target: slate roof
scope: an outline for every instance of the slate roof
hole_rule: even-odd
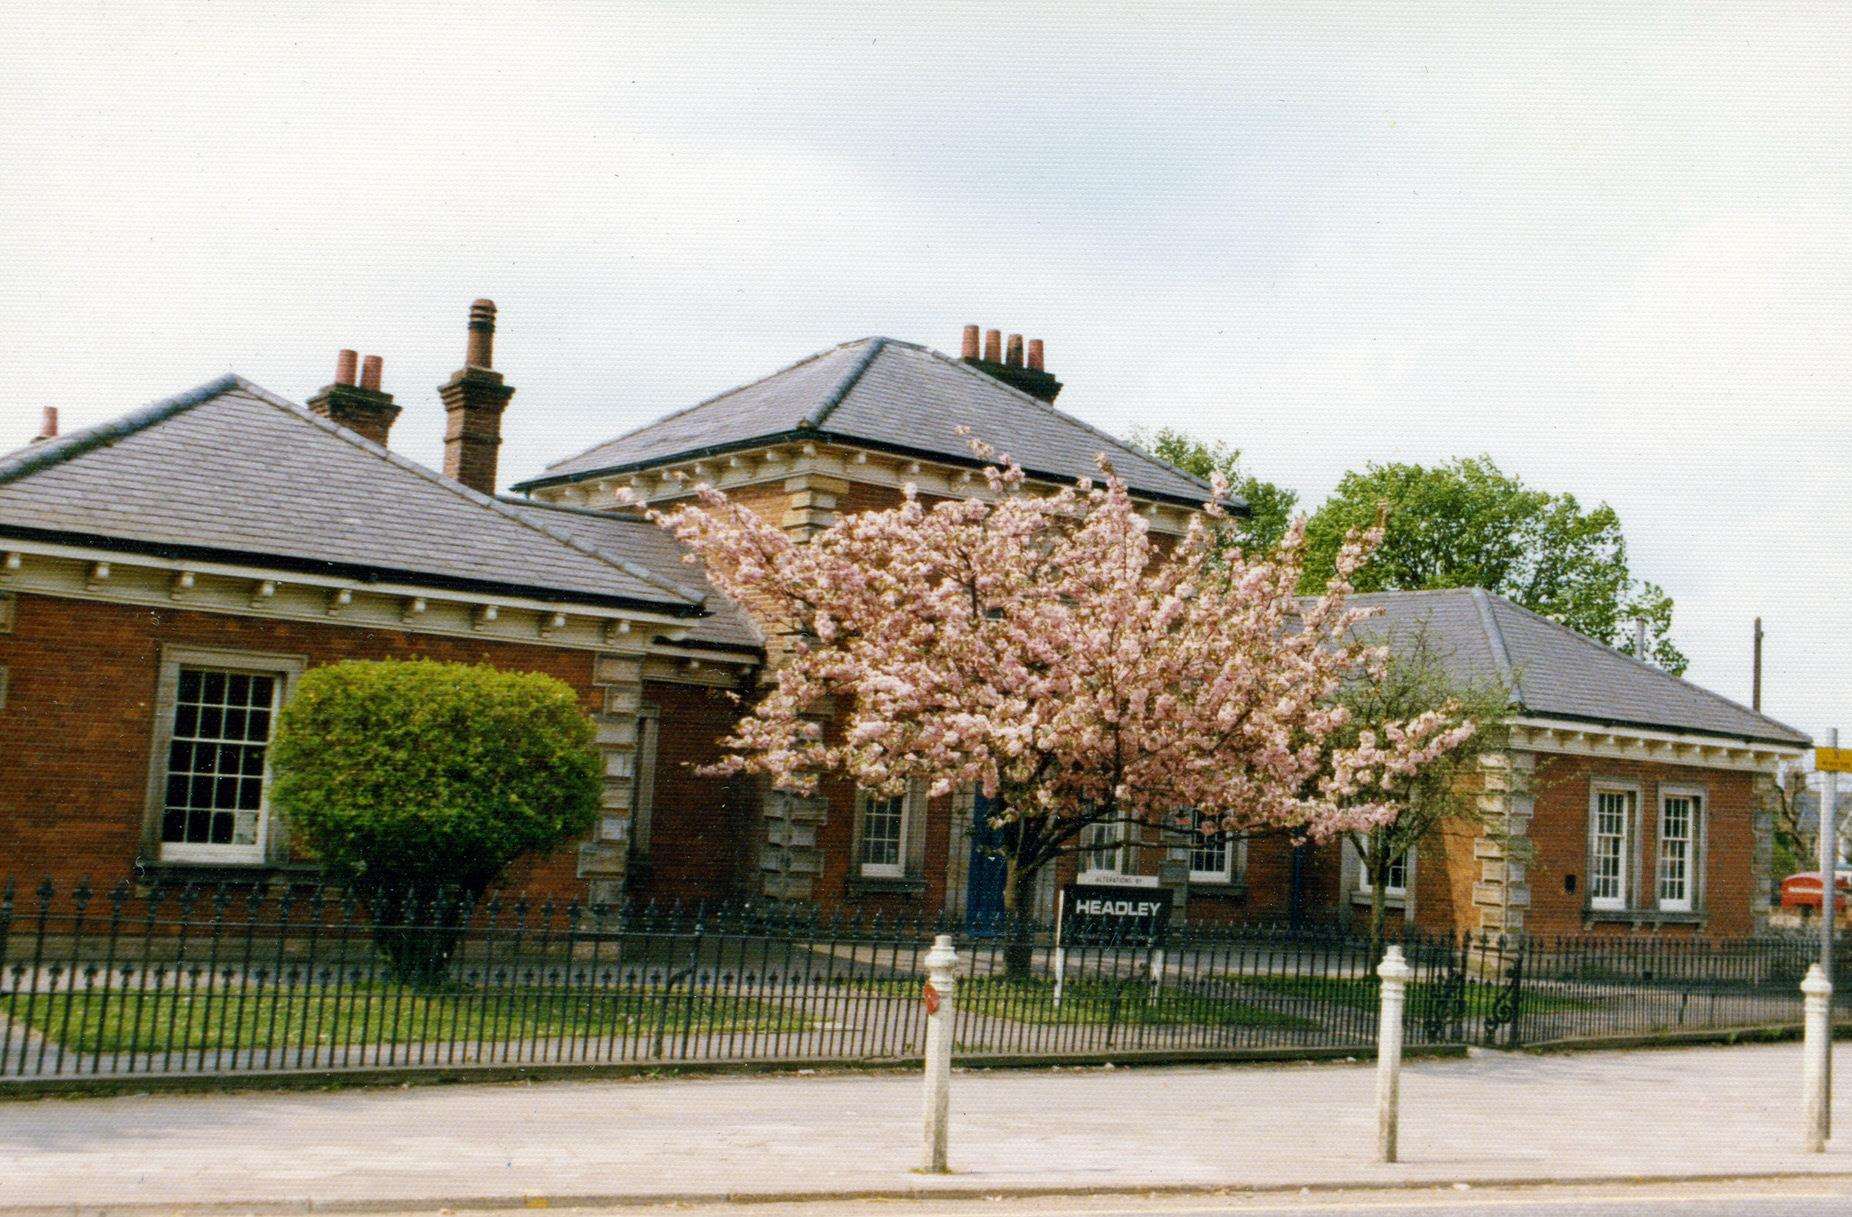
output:
[[[413,463],[240,377],[229,375],[115,420],[0,456],[0,534],[208,560],[226,560],[355,577],[693,615],[701,611],[701,594],[624,556],[605,556],[562,530]]]
[[[1393,642],[1424,629],[1450,673],[1459,682],[1510,688],[1516,708],[1533,715],[1792,745],[1809,745],[1809,737],[1793,728],[1597,642],[1495,594],[1474,588],[1431,591],[1370,593],[1353,597],[1358,606],[1381,607],[1383,613],[1365,624],[1362,631]]]
[[[1098,476],[1097,455],[1105,451],[1130,488],[1146,497],[1197,507],[1211,495],[1208,484],[1144,454],[1117,439],[965,363],[919,345],[874,336],[825,350],[756,382],[736,388],[549,466],[544,474],[514,487],[522,490],[799,438],[829,440],[964,465],[979,465],[959,427],[1014,457],[1030,475],[1059,482]]]
[[[609,511],[545,504],[506,496],[499,501],[538,524],[563,532],[587,547],[615,559],[629,562],[672,578],[702,597],[709,616],[692,620],[685,642],[755,650],[762,648],[765,638],[745,611],[708,583],[700,565],[683,562],[688,550],[666,531],[647,520]]]

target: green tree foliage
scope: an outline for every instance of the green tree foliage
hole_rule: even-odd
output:
[[[1412,776],[1382,780],[1358,793],[1359,800],[1386,804],[1397,809],[1393,819],[1370,831],[1350,834],[1351,843],[1371,880],[1371,943],[1380,945],[1384,936],[1388,871],[1393,862],[1406,854],[1418,858],[1421,845],[1450,822],[1469,823],[1497,839],[1506,834],[1500,817],[1481,805],[1480,757],[1501,749],[1505,741],[1504,720],[1511,707],[1511,691],[1493,684],[1470,683],[1453,678],[1435,640],[1424,627],[1390,639],[1390,659],[1376,678],[1360,678],[1347,687],[1340,700],[1350,713],[1349,723],[1333,738],[1332,747],[1352,747],[1364,731],[1381,739],[1386,727],[1436,713],[1451,724],[1470,723],[1474,729],[1464,742]]]
[[[378,940],[391,965],[408,980],[440,980],[459,932],[457,910],[485,892],[516,857],[549,849],[589,829],[599,804],[601,766],[591,723],[570,686],[549,676],[447,662],[340,662],[305,673],[279,719],[272,750],[272,802],[298,840],[323,863],[330,878],[346,884],[368,904],[376,922],[389,926],[412,914],[438,927],[428,931],[383,930]]]
[[[1673,601],[1660,586],[1632,579],[1619,517],[1606,503],[1586,510],[1573,495],[1540,491],[1499,470],[1487,456],[1431,467],[1402,463],[1372,464],[1348,474],[1309,521],[1304,587],[1323,588],[1347,531],[1369,525],[1385,504],[1388,512],[1384,542],[1355,579],[1359,590],[1412,590],[1481,586],[1623,652],[1634,653],[1634,619],[1645,618],[1648,632],[1647,659],[1673,674],[1683,673],[1688,660],[1670,639]]]
[[[1191,475],[1208,480],[1218,473],[1225,477],[1231,490],[1247,502],[1250,515],[1236,522],[1236,539],[1243,553],[1250,556],[1264,555],[1276,546],[1288,528],[1298,497],[1295,492],[1254,476],[1242,467],[1240,450],[1219,441],[1203,441],[1171,428],[1148,429],[1135,429],[1127,440],[1131,445]]]

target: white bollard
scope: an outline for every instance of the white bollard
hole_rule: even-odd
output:
[[[1389,1164],[1397,1161],[1399,1081],[1403,1041],[1403,1018],[1407,982],[1413,974],[1399,945],[1390,944],[1377,970],[1380,981],[1380,1017],[1378,1035],[1377,1105],[1379,1120],[1379,1160]]]
[[[1807,1152],[1824,1153],[1830,1133],[1830,1096],[1828,1083],[1831,1047],[1831,997],[1834,987],[1826,978],[1818,963],[1811,965],[1801,984],[1804,1008],[1804,1102],[1806,1117],[1805,1148]]]
[[[950,934],[937,936],[924,961],[929,975],[922,995],[926,1012],[924,1114],[924,1141],[921,1170],[926,1173],[948,1173],[947,1138],[957,957]]]

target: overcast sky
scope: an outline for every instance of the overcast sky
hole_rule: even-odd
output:
[[[878,333],[954,350],[965,321],[1043,336],[1068,410],[1109,429],[1168,424],[1240,445],[1254,471],[1319,502],[1344,471],[1372,459],[1430,461],[1483,452],[1537,485],[1617,507],[1637,572],[1670,590],[1695,680],[1747,702],[1751,617],[1767,619],[1766,708],[1812,733],[1852,713],[1852,23],[1837,5],[1359,5],[740,6],[132,5],[67,1],[0,10],[1,450],[28,438],[45,403],[79,427],[233,369],[299,401],[330,379],[337,347],[380,353],[403,413],[394,447],[431,465],[439,461],[438,383],[461,363],[467,302],[482,294],[501,305],[497,363],[519,391],[505,419],[504,479],[845,339]]]

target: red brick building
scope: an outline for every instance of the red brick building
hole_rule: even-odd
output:
[[[0,876],[112,884],[131,875],[147,883],[285,876],[309,869],[268,807],[265,755],[272,718],[305,668],[342,659],[423,656],[550,673],[574,687],[595,719],[606,764],[604,814],[589,841],[524,866],[515,880],[529,891],[612,900],[621,896],[635,835],[654,809],[678,823],[731,813],[728,790],[665,780],[638,804],[652,742],[666,734],[678,759],[707,760],[731,710],[714,694],[760,663],[756,635],[729,605],[708,606],[708,591],[660,532],[644,522],[507,504],[491,497],[500,414],[512,392],[490,365],[493,305],[474,309],[468,363],[441,391],[450,420],[444,463],[476,487],[417,466],[383,447],[398,411],[371,358],[356,384],[354,356],[344,351],[335,381],[304,408],[230,376],[84,432],[47,438],[0,460]]]
[[[604,816],[587,842],[522,866],[512,880],[527,891],[590,899],[787,900],[862,911],[984,913],[1001,907],[1002,871],[975,798],[869,800],[840,782],[807,799],[697,772],[763,674],[763,641],[748,619],[705,585],[671,539],[618,505],[635,494],[662,503],[686,494],[684,476],[711,482],[803,537],[844,513],[892,505],[909,482],[931,497],[988,493],[959,427],[1008,447],[1035,480],[1060,484],[1091,475],[1106,451],[1161,534],[1180,532],[1209,487],[1060,412],[1039,344],[968,330],[962,358],[879,337],[844,344],[552,465],[516,498],[492,498],[501,421],[513,391],[492,367],[493,305],[476,303],[465,365],[439,392],[448,418],[443,476],[387,450],[398,405],[380,389],[378,363],[343,355],[335,381],[302,408],[231,377],[102,426],[0,457],[0,868],[0,874],[99,881],[275,876],[309,871],[265,806],[262,756],[269,718],[305,667],[344,658],[422,655],[549,672],[580,690],[608,758]],[[1502,832],[1447,835],[1400,868],[1389,898],[1409,920],[1431,928],[1569,930],[1640,927],[1736,935],[1756,924],[1769,863],[1761,784],[1806,741],[1796,732],[1480,592],[1382,596],[1386,628],[1431,630],[1466,677],[1496,679],[1513,691],[1512,746],[1488,762],[1481,780]],[[1275,840],[1111,843],[1085,857],[1093,881],[1173,887],[1193,921],[1348,915],[1367,897],[1347,849],[1300,849]],[[1043,900],[1082,864],[1072,860],[1044,882]]]
[[[1397,867],[1388,899],[1404,918],[1427,929],[1563,932],[1639,928],[1728,935],[1752,931],[1765,911],[1771,859],[1765,788],[1776,766],[1805,747],[1805,735],[1481,591],[1373,595],[1390,639],[1419,627],[1459,678],[1511,690],[1510,746],[1488,759],[1479,783],[1496,831],[1457,828]],[[843,513],[891,505],[909,481],[929,496],[983,493],[959,427],[1003,445],[1039,480],[1061,483],[1092,472],[1096,454],[1107,451],[1160,533],[1180,531],[1208,488],[1054,409],[1060,384],[1044,370],[1039,342],[1028,348],[967,327],[962,359],[882,338],[848,343],[559,462],[517,488],[540,500],[609,511],[626,494],[669,503],[685,493],[683,478],[713,482],[801,536]],[[768,896],[860,908],[924,907],[955,912],[998,908],[1001,874],[984,847],[987,831],[971,798],[872,804],[839,786],[813,800],[767,799],[754,882]],[[1360,866],[1349,848],[1297,849],[1281,837],[1231,842],[1132,841],[1070,861],[1043,882],[1045,909],[1057,884],[1082,869],[1094,882],[1172,885],[1191,920],[1352,916],[1369,902]]]

